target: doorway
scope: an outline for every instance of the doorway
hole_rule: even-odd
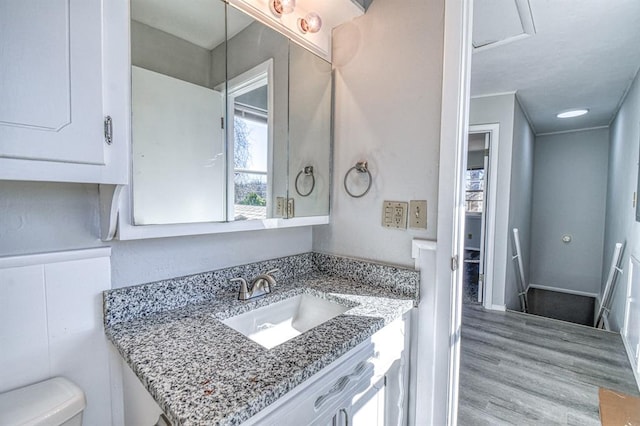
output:
[[[497,158],[499,134],[499,123],[469,126],[467,141],[467,163],[465,175],[464,196],[465,203],[463,279],[463,302],[481,304],[487,308],[492,308],[493,293],[493,237],[495,230],[496,190],[497,172]]]

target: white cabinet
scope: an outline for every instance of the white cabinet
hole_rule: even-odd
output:
[[[128,7],[126,2],[104,2],[100,0],[0,0],[0,100],[0,179],[61,181],[68,182],[127,183],[129,163],[128,158],[129,147],[127,87],[129,79],[128,68]],[[113,125],[112,144],[106,143],[104,121],[106,116],[111,116]]]
[[[370,340],[366,341],[302,384],[271,406],[247,421],[243,425],[296,426],[302,425],[327,426],[399,426],[407,424],[407,406],[409,339],[409,318],[408,313],[404,318],[398,319],[373,335]]]

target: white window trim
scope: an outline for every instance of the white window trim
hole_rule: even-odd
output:
[[[235,98],[247,93],[262,86],[267,85],[267,135],[268,139],[267,158],[267,164],[273,164],[273,157],[274,125],[273,118],[274,98],[273,58],[270,59],[229,80],[227,84],[227,108],[228,114],[227,123],[227,153],[233,153],[235,140],[233,115]],[[234,216],[234,206],[235,194],[234,181],[235,165],[233,155],[227,155],[227,220],[231,220]],[[273,197],[273,167],[268,167],[267,174],[267,216],[273,208],[273,203],[268,203]]]

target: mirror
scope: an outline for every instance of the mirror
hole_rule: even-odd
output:
[[[219,0],[192,0],[177,3],[166,0],[131,0],[132,166],[131,212],[133,225],[187,224],[328,215],[331,106],[331,65],[288,39],[283,35]]]
[[[251,21],[242,31],[229,35],[227,42],[228,115],[229,115],[227,136],[230,144],[230,152],[234,152],[233,161],[229,160],[229,180],[233,183],[228,190],[229,218],[235,220],[283,217],[285,212],[275,212],[275,197],[286,197],[287,191],[286,185],[288,149],[288,62],[289,42],[286,37],[232,7],[227,7],[227,20],[230,28],[237,27],[238,22]]]
[[[294,43],[290,43],[289,66],[289,186],[289,195],[294,201],[295,216],[308,216],[327,215],[329,211],[330,170],[331,110],[332,88],[332,72],[331,65],[322,59]]]

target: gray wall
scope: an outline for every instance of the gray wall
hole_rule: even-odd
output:
[[[480,169],[484,168],[484,151],[469,151],[467,158],[467,169]]]
[[[529,270],[530,209],[532,192],[534,134],[514,93],[484,97],[472,98],[470,106],[470,125],[490,124],[499,123],[498,158],[494,245],[494,258],[492,304],[498,306],[505,305],[510,309],[519,309],[519,303],[517,287],[517,269],[512,257],[515,252],[512,234],[513,227],[519,228],[526,280],[528,276]],[[495,140],[490,148],[495,155]]]
[[[637,188],[640,130],[640,79],[637,75],[635,80],[610,128],[610,144],[607,189],[604,249],[602,276],[602,283],[604,283],[608,272],[615,243],[619,242],[626,243],[621,264],[625,271],[618,279],[614,295],[612,310],[610,318],[611,325],[614,330],[618,330],[623,326],[629,254],[640,258],[640,223],[635,221],[635,210],[632,204],[632,197]]]
[[[594,294],[599,293],[601,281],[608,163],[609,132],[607,128],[543,136],[536,138],[531,251],[531,284],[553,287],[570,291]],[[571,235],[572,241],[568,244],[561,242],[564,234]]]
[[[333,53],[335,96],[334,139],[331,225],[314,227],[314,248],[319,251],[383,261],[401,265],[413,266],[411,255],[411,240],[415,237],[435,239],[438,189],[438,169],[442,80],[443,30],[443,2],[435,0],[382,0],[373,2],[365,15],[335,29],[333,33]],[[386,229],[381,226],[382,200],[426,199],[428,203],[428,228],[424,231]],[[359,160],[368,160],[373,180],[371,191],[362,198],[350,198],[343,189],[344,174]]]
[[[99,210],[97,185],[0,181],[0,256],[24,254],[103,246],[112,246],[112,286],[117,287],[126,286],[283,256],[311,251],[311,230],[307,228],[298,228],[172,238],[164,238],[123,242],[115,241],[105,244],[99,240]]]
[[[224,57],[216,59],[215,65],[211,58],[211,51],[195,45],[187,41],[136,21],[131,21],[131,48],[132,64],[150,70],[201,86],[211,87],[210,83],[212,71],[212,67],[224,73]]]
[[[508,228],[509,234],[507,250],[507,264],[505,282],[505,303],[508,309],[520,309],[520,305],[517,288],[517,283],[519,279],[515,261],[512,260],[511,254],[515,252],[515,246],[512,235],[513,228],[518,228],[521,245],[525,280],[530,281],[530,261],[531,253],[529,248],[531,240],[531,204],[533,191],[534,147],[535,137],[516,96],[514,108],[514,122],[510,190],[509,221]],[[525,281],[524,286],[529,284]]]
[[[495,217],[494,253],[493,284],[493,292],[492,297],[494,305],[505,305],[505,280],[507,266],[511,267],[511,261],[506,258],[511,254],[507,252],[510,239],[509,220],[509,212],[511,176],[511,163],[514,127],[514,116],[515,94],[493,96],[477,98],[471,98],[469,124],[473,125],[498,123],[500,125],[499,132],[498,150],[497,203]],[[495,150],[495,141],[491,148]]]

